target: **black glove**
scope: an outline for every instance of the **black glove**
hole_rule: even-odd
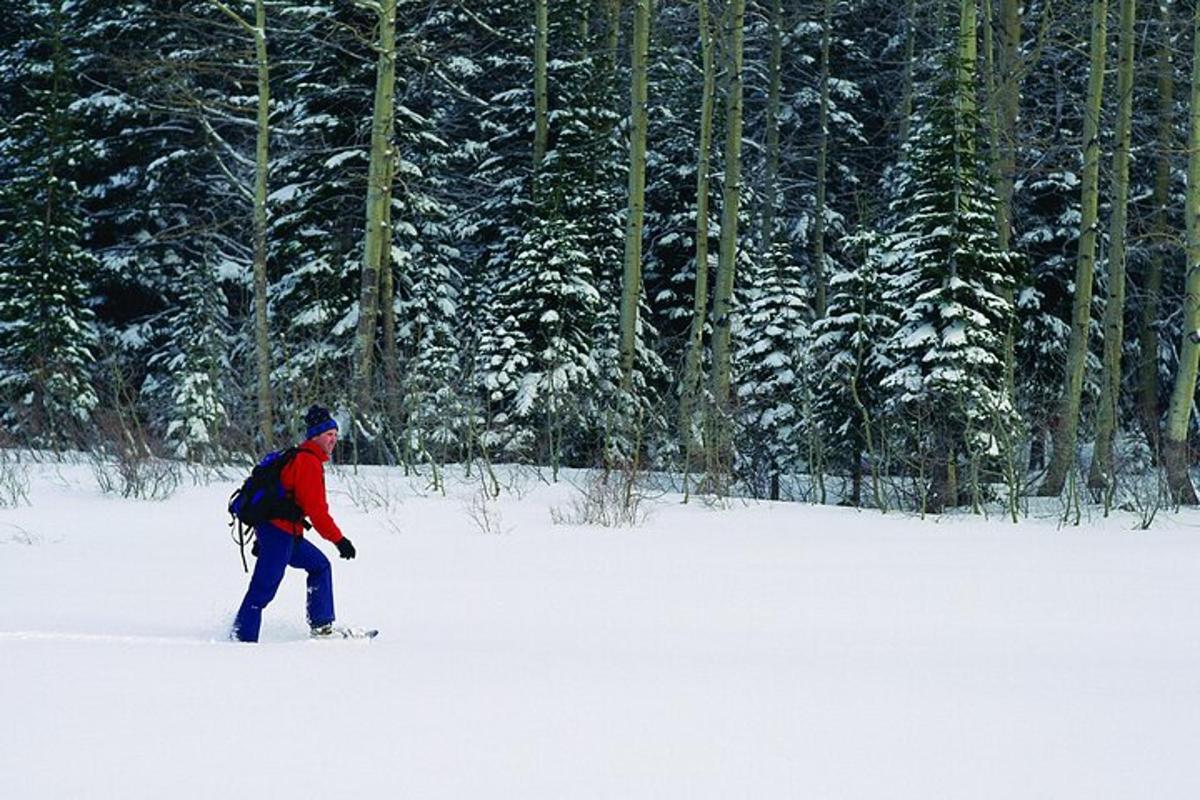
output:
[[[357,551],[349,539],[343,536],[344,537],[335,543],[335,544],[342,559],[354,559]]]

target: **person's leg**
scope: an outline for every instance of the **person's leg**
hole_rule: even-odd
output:
[[[262,611],[273,599],[283,577],[296,541],[295,537],[268,524],[259,526],[256,530],[258,545],[258,554],[250,584],[236,617],[233,628],[233,638],[241,641],[258,642]]]
[[[333,622],[335,618],[332,584],[332,571],[330,562],[317,546],[302,538],[297,541],[289,563],[293,567],[304,569],[307,573],[307,615],[310,626],[315,627]]]

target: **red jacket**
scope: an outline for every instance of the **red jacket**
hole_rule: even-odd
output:
[[[296,502],[319,534],[331,542],[336,543],[344,537],[329,513],[323,473],[323,463],[329,460],[328,454],[311,439],[300,445],[297,455],[282,469],[280,478],[283,488]],[[286,532],[299,536],[304,532],[303,522],[275,519],[270,523]]]

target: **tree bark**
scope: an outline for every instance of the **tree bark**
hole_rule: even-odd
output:
[[[1084,164],[1081,193],[1081,216],[1072,321],[1063,390],[1053,433],[1053,450],[1047,474],[1039,491],[1044,496],[1056,496],[1061,493],[1070,470],[1074,469],[1082,390],[1086,361],[1095,261],[1100,151],[1099,126],[1104,78],[1107,19],[1107,0],[1094,0],[1090,47],[1090,70],[1087,96],[1084,109],[1083,142]]]
[[[1139,327],[1139,361],[1138,418],[1144,434],[1156,453],[1160,445],[1160,406],[1158,368],[1159,339],[1157,326],[1160,309],[1165,254],[1170,247],[1167,207],[1170,201],[1171,153],[1174,146],[1174,72],[1171,42],[1172,0],[1158,0],[1159,14],[1159,37],[1157,59],[1157,83],[1159,102],[1159,112],[1153,195],[1152,243],[1148,268],[1143,291],[1144,297]]]
[[[254,268],[255,345],[259,431],[264,449],[272,449],[274,441],[269,330],[267,310],[267,209],[269,150],[269,66],[265,29],[266,21],[264,0],[255,0],[256,22],[254,31],[257,66],[258,100],[256,128],[256,167],[254,221]]]
[[[978,65],[978,25],[977,0],[960,0],[960,5],[958,42],[956,107],[957,115],[957,125],[961,128],[969,128],[968,135],[964,136],[964,143],[967,149],[964,155],[971,160],[975,153],[974,119],[977,107],[976,92],[976,81]]]
[[[691,466],[698,442],[693,434],[693,416],[700,383],[700,367],[708,299],[708,255],[709,235],[708,212],[710,169],[710,153],[712,144],[715,91],[715,68],[712,37],[706,0],[698,0],[699,28],[702,58],[702,95],[697,162],[695,267],[696,271],[692,315],[680,402],[679,425],[686,465]]]
[[[1088,483],[1094,488],[1110,488],[1114,479],[1114,442],[1117,425],[1121,379],[1121,352],[1124,334],[1123,321],[1125,308],[1126,252],[1125,242],[1129,187],[1135,40],[1135,0],[1121,0],[1117,89],[1118,111],[1116,126],[1116,147],[1113,158],[1112,193],[1112,209],[1110,222],[1109,269],[1108,292],[1103,324],[1104,348],[1095,448]]]
[[[607,40],[606,49],[608,56],[608,63],[615,70],[619,40],[620,26],[620,10],[621,0],[607,0]]]
[[[829,136],[828,123],[830,99],[830,44],[832,21],[832,0],[824,0],[823,7],[820,59],[820,96],[818,114],[818,147],[816,171],[816,186],[813,252],[814,276],[814,314],[817,320],[825,317],[827,306],[827,294],[825,262],[825,248],[828,146]]]
[[[1000,250],[1007,251],[1011,248],[1013,231],[1013,201],[1016,164],[1017,123],[1020,95],[1020,45],[1021,25],[1019,0],[1000,0],[1000,20],[1001,42],[998,57],[988,56],[996,65],[995,94],[988,100],[994,104],[994,155],[996,163],[995,182],[997,197],[996,224]],[[1011,403],[1015,397],[1015,334],[1011,316],[1004,337],[1005,388]],[[1013,287],[1007,285],[1002,292],[1003,298],[1013,305],[1015,300]]]
[[[743,53],[745,0],[731,0],[727,41],[727,68],[726,133],[718,271],[713,304],[713,372],[712,381],[717,441],[710,443],[709,462],[714,465],[728,457],[732,450],[731,432],[727,420],[730,410],[731,370],[731,331],[737,248],[741,169],[741,145],[743,121]]]
[[[540,171],[548,143],[548,0],[535,0],[534,92],[535,108],[535,130],[533,152],[533,163],[535,179]]]
[[[768,87],[765,141],[766,159],[760,239],[761,250],[764,255],[770,255],[773,243],[780,154],[779,123],[782,47],[782,15],[781,0],[772,0],[770,22],[770,52],[768,64]]]
[[[998,70],[994,31],[995,23],[992,0],[982,0],[981,8],[982,14],[981,32],[982,38],[982,49],[980,69],[984,86],[985,105],[989,123],[988,127],[994,154],[998,151],[998,133],[995,129],[999,111],[996,103]]]
[[[372,369],[379,304],[381,258],[385,242],[390,242],[390,229],[385,230],[385,218],[391,195],[391,161],[394,157],[395,16],[396,0],[383,0],[378,7],[379,25],[378,56],[369,166],[364,253],[362,265],[359,316],[355,341],[355,361],[356,401],[358,413],[366,413],[371,407]]]
[[[254,347],[256,380],[257,423],[262,446],[266,449],[273,448],[273,403],[270,379],[270,356],[269,323],[267,311],[267,233],[268,221],[267,206],[269,159],[269,61],[266,38],[266,17],[264,0],[255,0],[255,24],[251,25],[243,17],[219,0],[209,1],[254,37],[257,68],[257,92],[255,178],[253,209],[253,268]]]
[[[392,223],[392,196],[389,187],[393,187],[396,161],[394,153],[387,161],[386,184],[389,188],[388,199],[383,211],[384,240],[380,249],[379,271],[380,275],[380,307],[382,327],[385,392],[385,408],[389,425],[393,432],[401,430],[401,395],[395,307],[395,279],[391,258],[393,230]]]
[[[628,182],[628,212],[625,240],[625,251],[620,324],[621,387],[627,392],[631,390],[635,356],[639,301],[641,293],[642,273],[641,269],[646,159],[647,117],[647,69],[651,0],[635,0],[633,39],[631,46],[631,111],[630,162]]]
[[[1188,147],[1188,181],[1185,206],[1187,236],[1186,277],[1183,316],[1183,332],[1179,362],[1167,419],[1164,454],[1169,489],[1174,499],[1181,504],[1197,505],[1197,496],[1189,474],[1190,458],[1188,439],[1191,412],[1194,402],[1198,364],[1200,360],[1200,5],[1194,14],[1194,45],[1190,103],[1190,125]]]
[[[909,139],[913,109],[913,96],[915,45],[916,28],[915,24],[916,0],[906,0],[905,15],[905,51],[903,81],[898,134],[899,143],[902,147]]]

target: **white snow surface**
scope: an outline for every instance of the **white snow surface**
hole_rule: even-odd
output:
[[[959,515],[935,519],[797,504],[736,502],[719,509],[669,494],[647,502],[649,518],[637,528],[613,529],[553,524],[550,508],[569,509],[577,489],[506,469],[501,479],[516,489],[485,505],[478,484],[450,469],[447,497],[396,470],[337,468],[330,478],[332,512],[359,549],[354,562],[332,559],[339,622],[381,629],[375,641],[309,641],[303,615],[304,575],[291,569],[264,619],[262,644],[230,644],[224,636],[247,583],[222,510],[237,478],[184,487],[162,503],[101,496],[88,467],[39,464],[30,470],[30,505],[0,509],[0,798],[210,798],[219,797],[428,798],[810,798],[917,800],[940,798],[1196,798],[1200,790],[1200,516],[1162,515],[1153,531],[1135,532],[1127,516],[1059,530],[1053,517],[1019,524]],[[482,532],[481,505],[494,531]]]

